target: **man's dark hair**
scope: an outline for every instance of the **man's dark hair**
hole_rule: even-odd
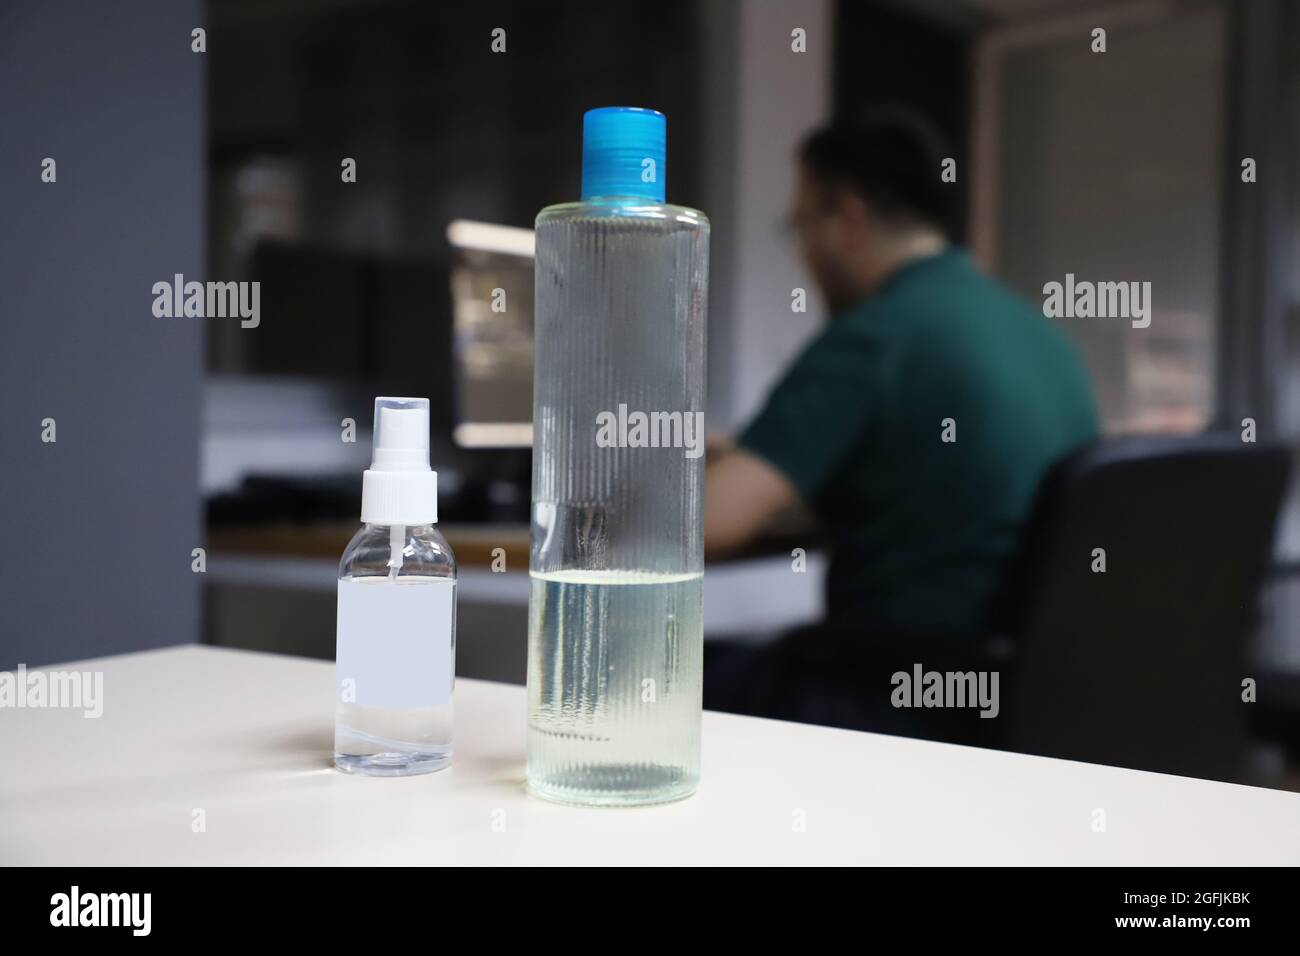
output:
[[[947,153],[942,137],[925,119],[911,112],[891,109],[874,111],[857,118],[838,120],[811,133],[799,147],[799,159],[820,184],[846,188],[861,196],[880,217],[902,224],[917,223],[931,225],[950,235],[954,222],[956,184],[941,181],[941,164]]]

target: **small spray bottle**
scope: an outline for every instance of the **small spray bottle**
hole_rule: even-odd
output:
[[[452,753],[452,692],[454,676],[456,563],[450,547],[437,529],[437,477],[429,465],[429,403],[427,399],[378,397],[375,401],[372,465],[364,474],[360,528],[347,547],[340,562],[337,596],[336,711],[335,766],[342,771],[372,775],[401,776],[435,771],[449,764]]]

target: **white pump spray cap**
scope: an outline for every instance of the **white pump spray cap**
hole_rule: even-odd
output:
[[[364,523],[384,525],[413,525],[437,523],[437,476],[429,465],[429,400],[422,398],[377,397],[375,401],[372,465],[364,474],[361,519]]]

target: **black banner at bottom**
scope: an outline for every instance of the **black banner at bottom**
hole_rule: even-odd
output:
[[[740,872],[725,877],[725,892],[717,881],[697,886],[690,874],[619,875],[617,889],[575,873],[542,879],[528,873],[516,890],[499,872],[480,882],[477,874],[388,869],[71,869],[12,870],[4,913],[7,940],[75,934],[80,942],[156,940],[213,942],[283,936],[299,942],[370,938],[384,927],[403,935],[419,925],[500,912],[506,926],[560,929],[579,903],[598,920],[621,923],[644,942],[655,921],[686,905],[693,924],[766,927],[775,919],[792,929],[823,930],[850,925],[860,931],[909,933],[923,926],[926,942],[954,938],[1010,941],[1107,937],[1176,943],[1200,938],[1226,944],[1248,939],[1293,938],[1297,927],[1295,872],[1284,869],[907,869],[820,875],[813,881],[788,877],[776,886],[770,874],[752,884]],[[495,936],[503,920],[489,919],[485,925]],[[745,906],[747,894],[764,906]]]

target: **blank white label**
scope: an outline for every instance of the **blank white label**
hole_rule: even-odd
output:
[[[454,580],[446,578],[407,579],[362,578],[337,581],[336,689],[339,699],[362,706],[393,708],[426,707],[450,702],[453,676]]]

